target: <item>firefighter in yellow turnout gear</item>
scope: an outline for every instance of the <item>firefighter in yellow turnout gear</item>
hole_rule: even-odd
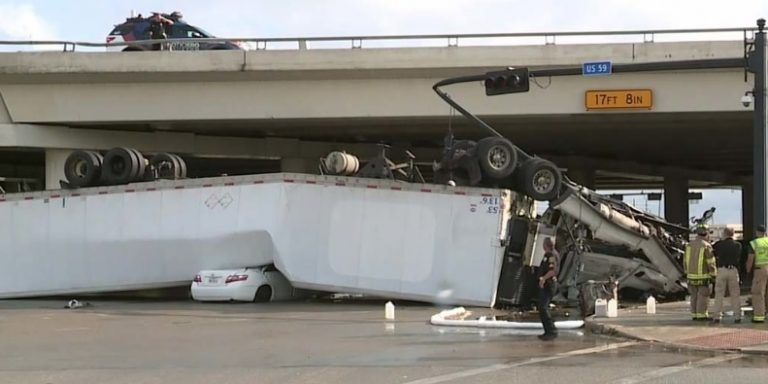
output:
[[[699,225],[696,229],[697,237],[688,244],[685,251],[684,260],[684,266],[687,277],[690,296],[692,320],[704,321],[709,320],[708,308],[710,292],[710,284],[715,278],[717,273],[716,262],[712,247],[708,241],[708,227]]]
[[[766,227],[761,225],[757,227],[757,237],[750,242],[750,247],[748,259],[746,267],[748,273],[754,269],[753,279],[751,293],[752,293],[753,315],[752,321],[756,323],[761,323],[765,321],[766,307],[768,304],[768,237],[766,237]]]

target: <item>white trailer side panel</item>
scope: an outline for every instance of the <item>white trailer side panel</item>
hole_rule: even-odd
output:
[[[276,265],[294,285],[303,288],[365,293],[396,298],[490,306],[494,303],[503,252],[500,243],[502,223],[500,206],[504,192],[498,190],[472,194],[457,194],[438,186],[428,186],[413,190],[392,190],[389,185],[371,183],[353,188],[347,186],[284,184],[285,214],[275,232],[277,251],[275,258]]]
[[[195,273],[204,269],[227,269],[272,263],[273,245],[270,235],[262,224],[270,220],[253,220],[248,212],[239,210],[238,199],[228,197],[239,189],[231,186],[224,188],[201,188],[169,189],[85,195],[0,202],[0,243],[5,244],[0,251],[0,298],[21,297],[84,292],[100,292],[179,285],[191,280]],[[280,187],[266,184],[250,198],[266,204]],[[241,225],[240,214],[248,214],[247,226]]]
[[[53,191],[0,197],[0,287],[0,298],[137,289],[184,284],[202,269],[228,269],[273,263],[298,287],[340,292],[357,292],[395,298],[490,306],[494,303],[503,252],[500,241],[504,236],[504,207],[509,207],[509,191],[406,184],[387,181],[303,175],[277,174],[133,184],[128,186],[93,188],[76,191]]]

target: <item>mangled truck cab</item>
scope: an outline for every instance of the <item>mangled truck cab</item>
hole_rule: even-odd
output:
[[[608,198],[568,180],[554,163],[539,157],[530,155],[479,118],[464,108],[440,88],[454,84],[483,81],[488,96],[528,91],[529,77],[534,75],[526,69],[509,68],[505,70],[447,79],[437,83],[432,87],[441,98],[477,126],[492,135],[478,141],[456,140],[450,130],[446,136],[444,156],[435,167],[436,182],[448,180],[469,185],[511,188],[536,200],[549,202],[549,208],[542,216],[523,224],[526,230],[518,231],[518,240],[523,232],[525,245],[518,264],[534,268],[538,266],[543,255],[540,244],[544,237],[555,237],[556,247],[562,256],[558,280],[560,284],[559,300],[570,301],[593,302],[611,284],[628,296],[676,297],[685,293],[681,260],[689,232],[687,228],[672,224],[659,217],[643,212],[625,203]],[[536,289],[524,275],[532,273],[519,266],[519,271],[511,274],[516,279],[519,293],[511,296],[517,298],[506,304],[525,304],[531,297],[530,291]],[[510,244],[516,243],[515,231],[511,230]]]

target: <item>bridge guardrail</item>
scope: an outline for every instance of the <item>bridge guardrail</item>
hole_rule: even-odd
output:
[[[756,27],[741,27],[739,28],[691,29],[629,30],[625,31],[537,32],[511,33],[400,35],[365,35],[307,37],[261,38],[248,37],[244,38],[198,38],[166,39],[162,41],[169,43],[220,43],[225,42],[250,44],[249,50],[268,50],[271,44],[295,44],[295,49],[301,50],[312,49],[328,49],[326,48],[310,48],[309,43],[343,43],[352,49],[363,49],[365,43],[392,41],[399,42],[411,42],[429,40],[445,42],[435,46],[458,47],[462,41],[477,41],[482,40],[494,42],[500,39],[543,39],[543,45],[555,45],[558,38],[619,37],[642,37],[642,43],[653,43],[657,35],[713,34],[718,35],[732,33],[741,33],[744,41],[748,41],[755,36]],[[158,40],[143,40],[139,41],[102,43],[70,40],[0,40],[0,46],[60,46],[64,52],[74,52],[79,47],[100,48],[157,44]],[[405,45],[399,46],[392,46],[389,48],[410,47],[414,45]],[[494,45],[521,45],[519,44],[490,44]],[[331,48],[344,48],[335,46]]]

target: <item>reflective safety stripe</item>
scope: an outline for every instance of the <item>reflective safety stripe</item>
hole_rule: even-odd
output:
[[[705,272],[704,267],[704,263],[705,247],[702,245],[698,253],[698,257],[695,271],[691,270],[692,268],[690,261],[691,251],[691,246],[687,245],[685,253],[685,263],[688,270],[687,277],[690,280],[699,280],[708,279],[710,276],[710,274]]]
[[[761,237],[763,238],[758,238],[751,241],[750,244],[752,248],[755,255],[755,266],[763,266],[768,265],[768,237]]]

